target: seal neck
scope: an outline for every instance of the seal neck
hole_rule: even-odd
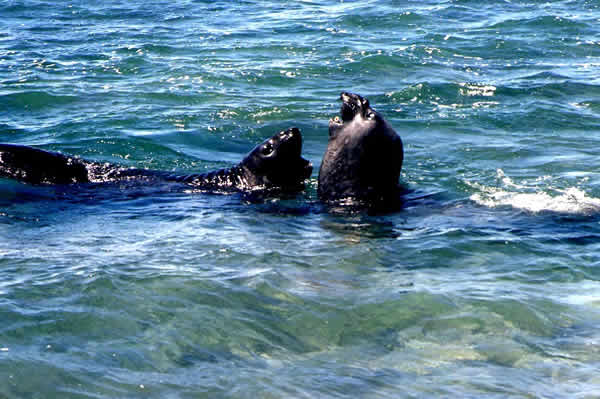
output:
[[[245,176],[243,167],[237,165],[230,168],[225,168],[201,174],[193,174],[182,176],[175,176],[176,181],[185,183],[198,188],[232,190],[243,190],[249,186],[248,180]]]

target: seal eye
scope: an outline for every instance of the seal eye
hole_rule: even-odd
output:
[[[260,149],[262,155],[267,156],[273,153],[274,149],[273,145],[269,142],[267,142],[262,146],[261,151]]]

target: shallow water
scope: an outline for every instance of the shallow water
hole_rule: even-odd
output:
[[[218,397],[385,397],[596,398],[600,391],[600,180],[597,155],[600,114],[600,5],[594,1],[321,1],[277,2],[149,1],[11,1],[0,3],[0,142],[17,143],[135,167],[200,172],[230,166],[263,139],[294,124],[303,130],[305,155],[316,167],[305,192],[292,198],[251,201],[241,195],[210,195],[173,188],[132,183],[73,187],[36,187],[0,179],[0,396],[9,398]],[[402,182],[410,191],[402,210],[385,216],[325,209],[316,199],[316,175],[327,140],[327,120],[338,112],[342,89],[364,94],[402,136],[406,148]]]

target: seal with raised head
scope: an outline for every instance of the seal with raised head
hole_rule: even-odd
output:
[[[403,145],[400,137],[386,120],[370,106],[369,101],[357,94],[342,92],[340,97],[342,101],[340,114],[329,121],[329,142],[320,167],[318,183],[318,194],[320,199],[326,202],[342,202],[360,205],[392,204],[399,201],[399,179],[403,161]]]
[[[180,182],[202,190],[219,191],[238,191],[271,190],[300,191],[304,185],[304,181],[312,174],[312,164],[301,156],[302,144],[302,136],[300,130],[294,127],[278,133],[257,146],[238,164],[232,167],[202,174],[189,174],[185,175],[161,171],[130,168],[104,163],[93,162],[57,153],[20,145],[0,144],[0,177],[7,177],[31,184],[53,184],[98,183],[140,178],[157,179]]]

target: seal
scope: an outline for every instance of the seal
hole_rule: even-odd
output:
[[[97,163],[58,153],[45,151],[28,146],[0,144],[0,177],[6,177],[32,184],[56,184],[97,183],[146,178],[180,182],[201,190],[216,191],[243,191],[268,190],[301,191],[304,187],[304,181],[309,178],[312,172],[312,164],[301,156],[302,144],[302,135],[298,128],[293,127],[274,135],[257,146],[238,164],[228,168],[201,174],[191,174],[185,175],[161,171],[129,168],[107,163]]]
[[[319,170],[318,187],[318,197],[325,202],[341,202],[356,205],[377,205],[398,203],[400,194],[399,179],[403,161],[403,145],[400,137],[386,120],[370,106],[369,101],[357,94],[342,92],[340,98],[342,102],[340,114],[329,121],[329,141]]]

